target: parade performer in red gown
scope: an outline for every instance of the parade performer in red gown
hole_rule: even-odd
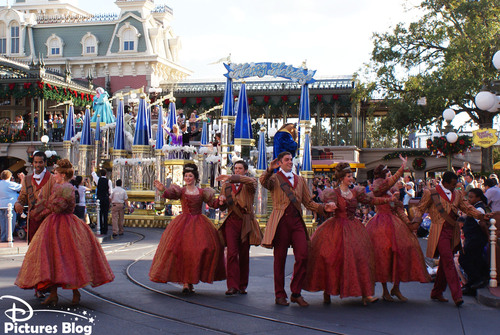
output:
[[[183,283],[183,290],[185,294],[194,292],[193,284],[197,284],[201,281],[209,283],[225,279],[224,254],[224,247],[219,234],[210,220],[202,212],[202,206],[204,202],[213,207],[216,201],[213,189],[203,189],[195,186],[199,176],[197,166],[193,164],[185,164],[183,172],[185,187],[181,188],[175,184],[167,188],[157,180],[153,183],[159,192],[163,192],[163,197],[169,199],[181,199],[182,213],[170,222],[161,237],[149,274],[151,281],[164,283],[169,282]]]
[[[334,202],[337,206],[333,217],[324,222],[316,231],[312,238],[312,242],[305,289],[309,291],[324,291],[324,303],[331,303],[330,295],[340,295],[340,298],[362,296],[364,305],[379,300],[371,296],[374,294],[375,262],[371,240],[364,226],[354,215],[359,202],[375,205],[387,203],[395,199],[389,198],[374,198],[367,195],[362,187],[348,188],[354,181],[349,163],[340,163],[336,166],[335,177],[340,183],[338,188],[323,191],[322,197],[324,202]]]
[[[50,296],[41,304],[48,305],[56,305],[58,301],[57,288],[73,289],[73,297],[72,304],[78,304],[80,300],[80,294],[78,289],[89,285],[95,287],[113,281],[114,276],[101,247],[88,225],[73,214],[75,203],[75,193],[73,185],[69,183],[74,171],[70,162],[66,159],[58,160],[54,175],[55,183],[51,189],[44,187],[32,213],[35,217],[45,218],[34,236],[17,277],[15,284],[24,289],[50,290]]]
[[[375,260],[375,281],[383,284],[383,300],[394,302],[393,295],[403,302],[409,300],[401,294],[399,287],[400,282],[418,281],[423,283],[430,282],[430,277],[426,268],[422,251],[417,238],[410,229],[410,221],[406,215],[396,215],[395,210],[390,204],[383,204],[376,207],[377,214],[369,221],[366,227],[371,239],[374,248]],[[399,179],[403,175],[407,159],[400,156],[403,164],[393,177],[387,167],[380,165],[374,171],[375,179],[371,189],[375,197],[391,198],[390,189]],[[387,282],[393,282],[393,287],[390,294],[387,287]]]

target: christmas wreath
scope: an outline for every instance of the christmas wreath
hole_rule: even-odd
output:
[[[460,135],[455,143],[449,143],[445,136],[438,137],[433,139],[427,139],[427,148],[431,151],[433,155],[440,156],[446,156],[450,154],[456,154],[465,152],[470,150],[472,146],[472,139],[470,136]]]
[[[423,158],[417,158],[413,160],[412,165],[413,168],[418,171],[423,170],[426,168],[426,160]]]

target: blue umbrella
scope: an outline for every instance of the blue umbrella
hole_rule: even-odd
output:
[[[207,122],[208,121],[204,120],[202,125],[201,140],[202,141],[200,141],[202,145],[206,145],[209,143],[208,138],[208,129]]]
[[[300,108],[299,117],[299,121],[309,121],[311,120],[310,113],[310,104],[309,91],[308,84],[304,84],[301,89]]]
[[[141,95],[138,111],[134,136],[134,140],[133,145],[149,145],[149,132],[147,122],[146,107],[145,96]]]
[[[95,141],[100,141],[101,137],[100,139],[100,115],[98,115],[96,121],[95,139]]]
[[[147,123],[148,129],[148,134],[150,139],[152,138],[152,134],[151,117],[151,104],[146,110]]]
[[[66,141],[71,141],[71,138],[75,136],[75,125],[74,110],[74,106],[70,105],[67,119],[66,124],[65,132],[63,140]]]
[[[80,140],[80,145],[92,145],[91,140],[91,133],[90,118],[91,120],[90,111],[88,107],[85,112],[85,115],[83,123],[81,139]]]
[[[158,127],[156,135],[156,148],[157,150],[162,149],[165,143],[165,137],[163,125],[163,113],[162,106],[159,106],[158,123]]]
[[[301,169],[304,171],[312,171],[312,164],[311,153],[310,140],[309,133],[305,133],[304,145],[304,149],[302,165]]]
[[[301,131],[302,133],[301,121],[309,121],[311,120],[310,113],[310,104],[309,91],[308,84],[303,84],[301,90],[300,106],[299,117],[299,126],[298,143],[300,148]]]
[[[222,116],[234,116],[234,101],[233,94],[232,79],[228,78],[227,77],[225,88],[225,95],[224,93],[223,103]]]
[[[125,150],[125,144],[124,123],[124,103],[122,99],[119,102],[117,113],[116,127],[115,130],[114,144],[113,146],[114,150]]]
[[[265,131],[261,130],[259,135],[258,150],[259,153],[258,158],[257,169],[260,170],[266,170],[267,168],[267,155],[266,148],[265,135]]]
[[[176,116],[176,106],[174,102],[170,102],[169,107],[169,113],[167,119],[167,126],[171,133],[173,130],[173,126],[177,123]]]
[[[236,117],[234,133],[234,139],[252,139],[252,135],[251,122],[247,97],[245,84],[243,83],[239,94],[238,103],[237,113]]]

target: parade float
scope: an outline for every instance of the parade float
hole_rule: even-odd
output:
[[[174,139],[179,135],[173,134],[177,123],[176,100],[171,93],[164,96],[157,96],[152,102],[142,89],[119,93],[110,98],[102,88],[97,88],[93,105],[86,108],[81,132],[75,133],[74,110],[70,103],[64,137],[64,155],[77,165],[77,174],[90,178],[92,172],[104,168],[112,171],[111,176],[113,183],[120,178],[134,208],[133,212],[125,216],[125,226],[144,227],[165,227],[171,219],[181,211],[180,202],[163,199],[154,189],[153,182],[157,179],[167,184],[183,185],[182,169],[186,163],[196,163],[200,172],[200,186],[217,188],[216,177],[221,174],[231,174],[231,167],[236,160],[243,159],[249,163],[251,171],[257,179],[267,167],[272,151],[265,145],[266,123],[262,118],[251,118],[244,79],[255,76],[269,76],[287,78],[301,85],[299,124],[299,148],[296,160],[296,170],[311,184],[313,178],[310,141],[311,121],[309,106],[309,84],[313,82],[314,71],[309,70],[304,66],[298,68],[280,63],[257,63],[235,64],[224,64],[227,70],[223,103],[202,113],[195,121],[201,125],[201,140],[193,145],[185,146]],[[256,216],[262,228],[266,223],[269,204],[267,192],[259,183],[255,201]],[[127,95],[139,93],[137,115],[126,115],[124,99]],[[217,128],[221,133],[220,146],[213,146],[209,141],[209,127],[213,134]],[[259,124],[258,144],[253,139],[252,128],[253,124]],[[304,213],[306,225],[312,231],[313,225],[311,213]],[[237,100],[233,94],[233,81],[241,83]],[[222,220],[223,212],[210,215],[216,225]],[[110,101],[117,99],[116,120],[113,115]],[[220,109],[220,119],[214,118],[210,113]],[[157,120],[152,119],[152,109],[158,113]]]

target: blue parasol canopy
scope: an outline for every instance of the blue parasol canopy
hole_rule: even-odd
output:
[[[223,101],[222,117],[223,116],[234,116],[234,103],[233,92],[232,79],[228,78],[226,81],[225,90]]]
[[[246,89],[245,83],[243,83],[239,94],[238,103],[237,113],[236,117],[234,133],[234,139],[252,139],[252,135],[251,122],[249,111]]]
[[[310,138],[309,133],[305,133],[304,144],[304,151],[303,155],[302,168],[301,166],[302,171],[312,171],[311,149],[310,142]]]
[[[64,136],[63,141],[70,141],[73,136],[74,138],[75,134],[75,123],[74,110],[74,106],[70,105],[67,119],[66,124],[65,132]]]
[[[173,130],[173,126],[177,123],[176,114],[176,106],[174,102],[170,102],[169,107],[169,113],[167,119],[167,127],[168,127],[170,132],[174,131]]]
[[[141,95],[139,103],[138,111],[135,130],[134,136],[134,140],[133,145],[149,145],[149,133],[147,121],[145,96]]]
[[[257,165],[257,169],[260,170],[266,170],[267,168],[267,157],[266,148],[265,135],[265,131],[261,130],[259,134],[258,151],[259,152]]]
[[[125,150],[125,144],[124,123],[124,104],[123,99],[120,99],[117,112],[117,117],[116,124],[114,141],[114,145],[113,146],[114,150]]]
[[[163,126],[163,110],[161,105],[159,106],[158,123],[158,127],[156,135],[156,148],[157,150],[162,149],[165,143],[165,132]]]
[[[90,119],[91,121],[90,111],[88,107],[85,112],[85,115],[83,123],[81,139],[80,140],[80,145],[92,145],[91,140],[91,132]]]
[[[206,145],[209,143],[208,138],[208,129],[207,122],[208,121],[204,120],[202,126],[201,139],[200,141],[202,145]]]

